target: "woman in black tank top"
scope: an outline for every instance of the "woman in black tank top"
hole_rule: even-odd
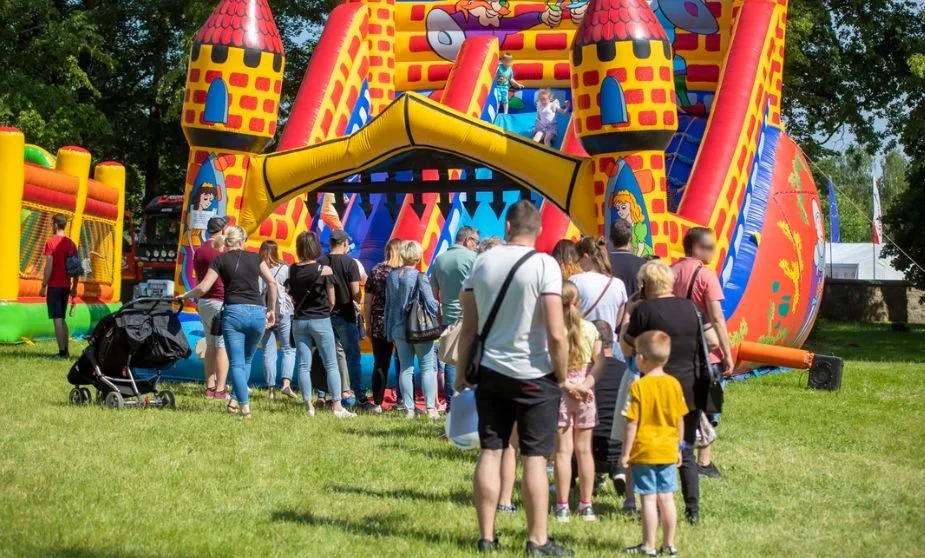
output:
[[[302,232],[296,240],[296,250],[300,261],[289,268],[288,289],[294,304],[292,331],[298,357],[298,377],[307,415],[314,416],[315,411],[311,399],[312,395],[311,376],[312,346],[316,346],[325,368],[328,385],[327,392],[332,395],[334,416],[338,418],[349,418],[356,415],[343,408],[340,399],[342,393],[340,375],[337,362],[335,337],[330,318],[335,296],[332,269],[315,261],[321,254],[320,242],[315,232]]]

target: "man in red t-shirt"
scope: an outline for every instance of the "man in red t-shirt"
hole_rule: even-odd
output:
[[[67,258],[78,255],[77,245],[66,235],[67,220],[64,215],[56,214],[52,220],[54,234],[46,241],[43,251],[45,258],[44,273],[40,295],[46,298],[48,317],[53,320],[56,340],[59,348],[58,356],[65,358],[69,356],[68,346],[69,338],[69,330],[65,319],[69,296],[77,296],[78,276],[70,277],[66,265]]]
[[[687,232],[682,242],[686,256],[674,264],[672,268],[675,274],[674,296],[691,299],[709,319],[719,338],[720,347],[710,355],[711,366],[720,369],[724,376],[731,376],[734,366],[725,318],[722,310],[723,292],[716,273],[706,265],[715,257],[716,241],[712,229],[701,227],[694,227]],[[721,476],[712,461],[711,446],[701,447],[698,456],[698,463],[701,474],[712,477]],[[709,417],[715,426],[719,416]]]

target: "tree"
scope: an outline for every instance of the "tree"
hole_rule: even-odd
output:
[[[894,267],[904,272],[907,279],[914,285],[921,289],[925,289],[925,272],[922,268],[925,264],[925,183],[925,101],[919,99],[918,103],[910,113],[909,124],[906,128],[902,139],[911,160],[908,171],[908,187],[897,196],[896,202],[885,217],[885,225],[896,245],[887,245],[884,249],[884,254],[890,256]],[[910,60],[910,66],[919,81],[919,87],[925,90],[925,56]]]
[[[0,124],[17,126],[25,132],[29,140],[51,150],[66,144],[78,144],[91,150],[96,158],[117,160],[126,164],[129,206],[132,210],[156,195],[183,192],[188,149],[179,124],[188,54],[194,35],[219,0],[36,0],[21,3],[5,0],[0,3],[0,56],[10,67],[0,73]],[[287,55],[282,107],[287,108],[300,83],[309,56],[328,6],[321,0],[275,0],[272,4]]]
[[[920,0],[791,0],[789,4],[784,81],[783,114],[788,131],[813,160],[832,152],[824,146],[831,139],[839,135],[856,138],[857,143],[872,153],[893,145],[898,137],[882,134],[882,124],[901,135],[908,121],[909,108],[925,96],[925,92],[911,71],[909,59],[925,52],[925,8]]]

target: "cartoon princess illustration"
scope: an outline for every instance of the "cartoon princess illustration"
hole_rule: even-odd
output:
[[[637,202],[634,196],[628,191],[623,190],[616,193],[612,198],[611,205],[616,211],[618,217],[628,222],[632,228],[632,250],[637,256],[642,257],[651,256],[654,252],[652,247],[647,241],[649,232],[647,223],[643,215],[642,209]]]
[[[216,196],[214,185],[207,182],[201,185],[196,196],[192,201],[190,209],[193,211],[212,211],[215,209],[212,207]]]
[[[589,0],[551,0],[544,6],[537,3],[537,8],[514,16],[509,0],[459,0],[452,9],[438,7],[429,12],[426,19],[427,39],[430,46],[435,53],[446,60],[454,61],[466,36],[488,34],[497,37],[502,48],[505,37],[542,25],[552,28],[558,27],[563,21],[563,9],[569,12],[569,19],[578,27],[587,11]]]

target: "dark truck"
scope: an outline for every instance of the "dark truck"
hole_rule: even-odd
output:
[[[170,195],[154,198],[145,208],[142,213],[142,221],[136,235],[131,215],[127,213],[123,251],[123,276],[122,297],[124,301],[133,298],[171,296],[174,291],[174,283],[180,227],[183,205],[183,195]]]

